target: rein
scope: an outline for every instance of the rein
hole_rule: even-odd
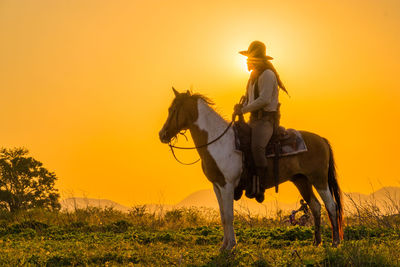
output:
[[[200,158],[197,160],[191,163],[184,163],[182,162],[177,158],[173,149],[175,148],[178,149],[186,150],[197,149],[205,147],[212,144],[217,141],[224,136],[232,125],[234,121],[235,120],[232,120],[227,127],[218,137],[211,141],[205,144],[199,146],[189,147],[183,147],[172,145],[170,141],[168,144],[168,145],[171,149],[171,151],[176,161],[184,165],[192,165],[200,161]],[[183,132],[182,134],[187,139]]]

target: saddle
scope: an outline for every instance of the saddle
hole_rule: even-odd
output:
[[[273,158],[273,169],[275,189],[276,193],[278,192],[279,176],[279,158],[296,154],[307,151],[306,145],[301,135],[301,133],[293,129],[286,129],[279,125],[279,111],[274,120],[274,129],[273,134],[266,148],[265,154],[267,158]],[[243,169],[239,184],[238,185],[235,190],[235,200],[239,200],[241,197],[247,182],[254,175],[256,169],[251,149],[251,128],[244,120],[243,115],[239,115],[239,120],[234,122],[233,128],[235,133],[235,141],[236,149],[243,153]]]

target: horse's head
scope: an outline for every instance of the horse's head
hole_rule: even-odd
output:
[[[170,106],[168,110],[168,115],[167,119],[159,133],[159,136],[162,143],[169,143],[173,137],[177,135],[180,131],[188,129],[193,122],[197,119],[197,98],[193,97],[191,93],[188,91],[185,93],[180,93],[172,87],[175,97]]]

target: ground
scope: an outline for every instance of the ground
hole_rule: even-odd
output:
[[[325,221],[323,228],[323,244],[317,248],[313,246],[313,230],[311,226],[305,227],[284,225],[283,221],[278,218],[268,218],[236,216],[235,227],[238,246],[231,252],[219,252],[223,234],[222,229],[216,218],[218,214],[204,213],[195,209],[181,209],[165,212],[162,216],[146,212],[145,208],[137,208],[127,215],[110,209],[106,210],[94,209],[81,210],[71,213],[36,211],[4,217],[4,212],[0,226],[0,264],[4,266],[33,265],[60,266],[80,265],[163,266],[173,265],[184,266],[400,266],[400,231],[396,224],[368,227],[355,221],[345,226],[345,239],[338,248],[331,248],[331,234],[329,226]]]

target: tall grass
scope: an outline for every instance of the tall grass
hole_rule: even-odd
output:
[[[110,224],[119,221],[125,221],[133,226],[157,229],[175,229],[189,227],[216,225],[220,225],[220,218],[219,211],[208,208],[199,208],[195,207],[187,208],[182,207],[178,208],[166,209],[161,205],[151,207],[144,205],[137,205],[132,207],[128,212],[124,212],[117,210],[112,207],[101,208],[88,206],[85,208],[76,208],[71,211],[66,210],[62,211],[50,211],[42,209],[32,209],[27,211],[11,212],[0,210],[0,226],[2,226],[29,221],[35,221],[51,225],[64,226],[73,224],[96,225],[98,226]],[[379,200],[359,201],[348,196],[348,201],[346,207],[346,217],[345,222],[346,226],[361,226],[379,229],[385,228],[395,230],[400,230],[400,200],[394,196],[388,194],[384,200]],[[235,225],[248,228],[261,227],[274,227],[289,226],[288,218],[290,214],[282,210],[278,207],[274,216],[264,216],[257,213],[252,213],[250,209],[240,206],[235,211]],[[330,226],[326,211],[322,207],[322,225],[328,227]]]
[[[218,210],[203,208],[182,208],[166,209],[161,205],[154,207],[143,205],[133,206],[127,213],[110,208],[87,207],[82,209],[54,212],[38,209],[13,213],[0,210],[0,265],[80,265],[124,265],[133,264],[165,266],[170,265],[197,266],[398,266],[400,262],[399,222],[395,205],[390,207],[391,213],[376,210],[380,206],[355,202],[356,207],[347,211],[344,242],[337,248],[330,248],[331,237],[330,226],[324,210],[322,232],[324,242],[322,246],[313,247],[313,227],[290,226],[287,220],[289,213],[277,208],[275,216],[263,216],[253,213],[248,209],[235,210],[235,227],[238,244],[232,253],[218,253],[223,233]]]
[[[390,229],[399,230],[400,228],[400,196],[394,195],[387,191],[385,193],[385,197],[380,199],[379,200],[373,197],[370,199],[364,200],[356,199],[348,194],[346,195],[348,200],[346,207],[346,212],[349,214],[347,218],[347,225],[360,225],[372,228],[386,228]]]

